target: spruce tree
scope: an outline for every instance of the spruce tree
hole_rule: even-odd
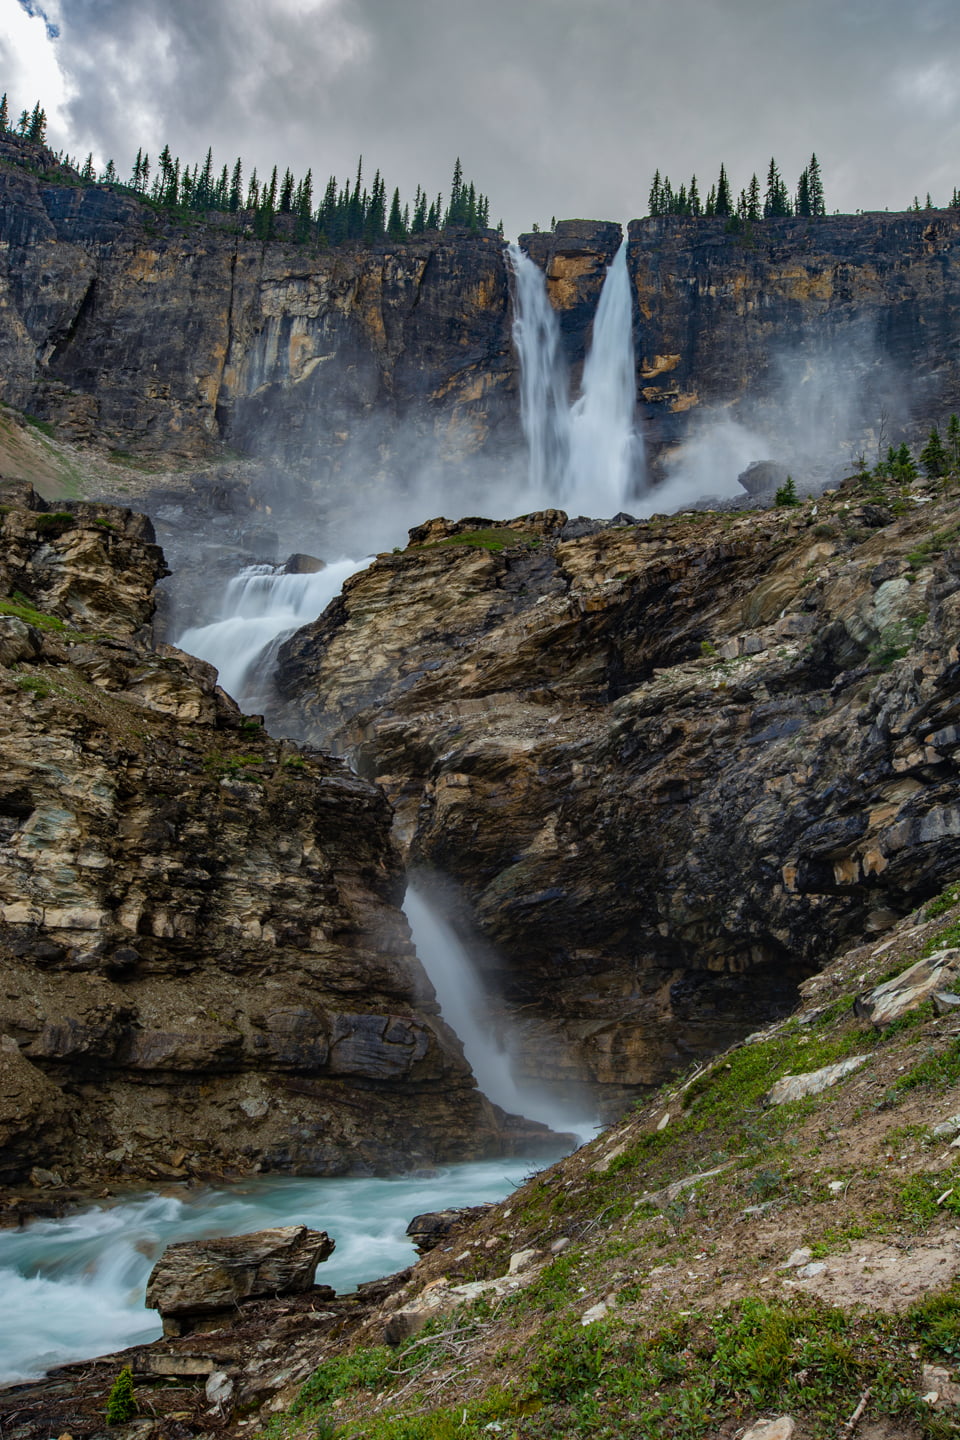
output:
[[[747,204],[746,219],[751,222],[759,221],[762,216],[759,183],[756,173],[751,176],[750,184],[747,190]]]
[[[6,134],[9,128],[9,118],[8,99],[5,91],[0,99],[0,134]]]
[[[398,242],[406,240],[406,229],[401,208],[399,188],[394,188],[387,225],[387,234],[391,241]]]
[[[820,218],[826,215],[825,199],[819,163],[815,153],[813,153],[807,167],[809,199],[811,216]]]
[[[796,195],[795,210],[796,215],[802,217],[810,217],[812,213],[810,198],[809,173],[808,169],[804,169],[799,178]]]
[[[919,454],[919,463],[928,477],[934,479],[939,478],[947,474],[949,467],[948,455],[940,436],[938,428],[934,426],[931,430],[926,444]]]
[[[38,100],[29,119],[26,135],[29,140],[39,144],[45,144],[46,134],[47,117]]]
[[[722,163],[716,189],[716,193],[714,205],[714,214],[718,217],[730,217],[733,208],[730,188],[724,165]]]
[[[288,166],[285,171],[279,194],[279,214],[290,214],[293,208],[294,178],[291,171]]]
[[[688,193],[688,201],[689,213],[696,218],[702,215],[702,204],[698,188],[696,174],[692,175]]]
[[[230,184],[229,197],[229,208],[231,212],[237,212],[241,209],[243,198],[241,160],[238,156],[233,170]]]
[[[662,198],[661,183],[661,179],[659,169],[656,169],[654,177],[650,189],[648,199],[648,212],[651,217],[658,217],[663,213],[661,207]]]
[[[952,413],[949,418],[947,426],[947,439],[951,468],[957,468],[960,463],[960,418],[956,413]]]

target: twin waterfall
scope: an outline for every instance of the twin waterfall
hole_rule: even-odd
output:
[[[571,402],[569,366],[563,352],[558,317],[549,302],[544,272],[514,244],[507,253],[514,280],[514,340],[521,364],[521,420],[528,447],[527,490],[515,496],[512,513],[550,507],[609,519],[636,500],[643,483],[643,451],[635,420],[636,393],[631,291],[624,240],[608,270],[600,296],[578,398]],[[275,657],[284,639],[319,616],[349,576],[370,562],[343,558],[312,574],[291,574],[270,565],[250,566],[228,584],[217,621],[182,632],[176,644],[217,667],[223,687],[249,712],[268,708]],[[565,1130],[590,1130],[590,1122],[549,1100],[535,1087],[520,1085],[511,1072],[509,1050],[520,1048],[484,1019],[493,1009],[465,949],[423,895],[411,886],[406,907],[418,952],[439,995],[443,1014],[459,1035],[482,1090],[498,1105]],[[485,497],[478,494],[472,504],[478,514],[486,513]],[[423,519],[420,514],[407,517],[412,524]]]
[[[571,405],[569,369],[562,349],[559,321],[549,301],[543,271],[515,245],[509,246],[508,255],[515,279],[515,315],[512,335],[521,363],[521,421],[529,452],[528,499],[543,506],[558,506],[573,514],[609,518],[626,508],[639,494],[643,480],[643,447],[636,426],[636,383],[632,325],[632,298],[624,240],[607,272],[594,321],[592,342],[584,365],[580,397]]]
[[[296,1222],[328,1227],[337,1237],[337,1252],[321,1276],[341,1289],[410,1263],[413,1255],[403,1227],[417,1210],[499,1199],[528,1172],[530,1161],[501,1159],[443,1170],[425,1185],[421,1177],[319,1179],[266,1177],[224,1190],[151,1193],[0,1234],[0,1385],[41,1373],[48,1367],[157,1337],[160,1321],[142,1308],[144,1285],[153,1260],[169,1241]],[[514,246],[508,253],[515,281],[514,337],[521,364],[522,423],[529,447],[528,485],[515,487],[510,514],[554,506],[607,519],[628,506],[642,484],[642,447],[635,428],[635,390],[630,289],[624,244],[609,269],[597,310],[579,398],[570,403],[570,375],[542,272]],[[321,614],[347,578],[370,561],[341,559],[309,575],[266,565],[250,566],[228,584],[215,622],[185,630],[176,643],[219,669],[221,685],[249,712],[263,710],[270,698],[277,650],[286,637]],[[444,1017],[458,1034],[483,1092],[506,1110],[588,1138],[595,1121],[514,1074],[510,1060],[523,1046],[484,986],[471,956],[421,888],[411,883],[406,910],[417,951],[436,989]],[[479,515],[494,503],[477,494],[470,503]],[[400,517],[416,524],[423,514]]]

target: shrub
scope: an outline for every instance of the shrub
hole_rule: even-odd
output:
[[[125,1366],[120,1371],[111,1389],[106,1406],[106,1419],[109,1424],[124,1423],[134,1417],[138,1410],[134,1389],[131,1367]]]

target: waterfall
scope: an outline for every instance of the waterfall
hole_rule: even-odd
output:
[[[515,304],[512,336],[520,359],[521,373],[521,425],[527,442],[529,459],[528,481],[532,496],[547,496],[552,481],[566,475],[570,451],[569,379],[566,361],[562,349],[558,318],[548,299],[543,273],[517,245],[509,245],[508,258],[515,277]]]
[[[507,1112],[544,1123],[560,1133],[575,1133],[581,1144],[593,1136],[598,1122],[583,1109],[559,1102],[537,1083],[518,1081],[513,1075],[512,1060],[521,1048],[520,1036],[500,1017],[495,1028],[492,1015],[492,1000],[465,946],[416,882],[409,882],[404,907],[418,955],[436,991],[442,1016],[461,1039],[466,1057],[485,1096]]]
[[[319,616],[340,590],[345,580],[369,563],[369,558],[361,560],[343,559],[309,574],[290,574],[277,567],[261,564],[248,567],[228,583],[220,609],[220,618],[206,626],[187,628],[174,643],[181,649],[216,666],[222,687],[246,710],[262,710],[277,650],[290,635]]]
[[[584,367],[580,397],[570,405],[567,364],[563,354],[558,319],[549,302],[543,271],[514,244],[507,249],[515,280],[515,317],[512,333],[521,365],[521,421],[528,448],[528,487],[534,505],[558,504],[572,513],[610,516],[627,507],[640,490],[643,468],[642,443],[636,428],[636,385],[632,329],[632,299],[627,260],[627,244],[624,240],[606,274],[595,316],[591,343]]]

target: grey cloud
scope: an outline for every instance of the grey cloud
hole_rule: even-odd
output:
[[[900,0],[790,0],[458,0],[149,0],[61,0],[60,61],[74,89],[72,149],[114,155],[123,170],[141,143],[155,153],[166,139],[185,159],[198,159],[212,142],[218,163],[289,164],[300,174],[311,164],[318,179],[351,171],[359,151],[408,195],[419,181],[432,190],[446,185],[457,152],[512,232],[556,214],[625,219],[644,211],[651,173],[658,166],[679,183],[695,171],[706,189],[724,160],[737,189],[774,154],[791,186],[813,149],[821,157],[830,208],[900,208],[929,189],[941,204],[959,182],[960,94],[960,14],[954,0],[916,0],[907,12]]]

